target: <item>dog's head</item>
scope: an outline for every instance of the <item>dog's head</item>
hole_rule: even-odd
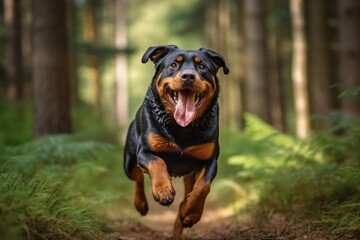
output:
[[[219,68],[223,66],[223,73],[228,74],[229,70],[223,57],[217,53],[209,49],[201,48],[198,50],[182,50],[174,45],[165,45],[161,46],[150,47],[145,53],[142,58],[142,62],[146,63],[149,59],[154,62],[156,68],[156,72],[152,83],[160,98],[168,114],[170,114],[180,126],[185,127],[205,113],[207,108],[216,100],[219,90],[219,86],[218,79],[216,75]]]

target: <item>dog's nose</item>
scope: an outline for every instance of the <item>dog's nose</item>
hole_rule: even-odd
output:
[[[180,79],[183,80],[185,82],[192,82],[194,81],[196,77],[194,71],[190,70],[186,70],[181,74]]]

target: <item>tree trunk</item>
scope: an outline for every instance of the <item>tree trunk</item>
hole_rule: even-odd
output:
[[[217,32],[219,28],[218,25],[217,17],[218,13],[217,6],[217,0],[209,0],[207,5],[206,6],[205,19],[206,17],[204,29],[205,27],[205,40],[207,44],[208,48],[216,49],[218,44],[218,34]]]
[[[326,23],[326,11],[325,0],[318,0],[314,1],[308,1],[309,5],[309,12],[310,16],[309,25],[309,76],[310,101],[311,103],[310,110],[312,115],[322,116],[323,117],[329,115],[332,107],[331,100],[331,79],[329,66],[329,48],[328,44],[329,42]],[[312,127],[317,130],[325,130],[327,127],[324,121],[320,121],[315,119],[312,123]]]
[[[32,26],[32,14],[33,14],[31,10],[32,6],[32,1],[22,1],[22,44],[23,60],[22,65],[23,63],[23,78],[24,98],[28,99],[32,99],[33,93],[33,85],[31,80],[32,78],[32,71],[33,62],[32,49],[33,45],[32,40],[32,35],[33,31]]]
[[[206,39],[208,47],[218,52],[224,56],[227,61],[229,60],[227,52],[228,46],[228,31],[230,22],[229,21],[229,4],[228,0],[224,1],[218,0],[210,0],[207,6],[206,12],[205,31]],[[235,105],[230,102],[230,96],[229,91],[230,81],[221,81],[221,95],[219,99],[220,109],[220,124],[230,128],[230,123],[231,119],[230,112],[230,104]],[[219,79],[224,78],[220,70],[219,72]]]
[[[340,36],[340,81],[342,86],[346,89],[352,88],[360,86],[360,0],[341,0],[339,3]],[[360,115],[360,99],[359,94],[354,94],[351,96],[344,96],[341,100],[342,110],[350,114]]]
[[[301,138],[306,138],[309,134],[309,116],[308,103],[307,80],[307,50],[305,34],[305,22],[303,11],[303,0],[291,0],[290,3],[292,23],[293,39],[293,52],[292,71],[293,87],[294,91],[295,113],[295,125],[296,135]]]
[[[127,63],[127,59],[126,55],[122,54],[118,54],[116,57],[115,67],[116,83],[116,109],[115,109],[118,125],[120,129],[120,135],[119,137],[121,141],[125,140],[126,127],[128,123],[128,86]],[[116,47],[120,49],[124,49],[127,45],[127,27],[126,14],[127,10],[126,5],[126,0],[117,0],[115,9],[116,11],[116,32],[115,41]]]
[[[70,89],[68,63],[68,40],[66,24],[66,1],[60,0],[33,0],[33,71],[34,105],[34,134],[36,138],[47,134],[68,133],[71,131],[70,111]]]
[[[285,126],[285,110],[284,81],[281,74],[282,70],[281,55],[280,47],[281,43],[281,33],[275,25],[271,30],[269,35],[270,41],[270,45],[272,50],[269,55],[270,63],[270,86],[271,108],[271,117],[273,125],[277,130],[281,131],[285,131],[286,127]]]
[[[229,43],[228,32],[230,27],[229,4],[229,0],[216,0],[217,7],[217,14],[218,27],[217,31],[218,35],[218,46],[214,49],[218,52],[229,62],[229,56],[228,52],[229,48]],[[222,93],[220,97],[220,102],[221,108],[220,112],[221,116],[220,120],[222,125],[230,129],[233,127],[232,125],[231,106],[234,106],[233,101],[231,98],[231,80],[229,81],[224,80],[225,77],[220,70],[218,73],[220,79],[222,79],[221,84],[221,91]]]
[[[243,129],[245,125],[243,115],[244,115],[246,103],[244,85],[245,87],[245,71],[244,66],[246,62],[245,49],[245,31],[244,24],[245,20],[244,5],[244,0],[240,0],[235,2],[236,17],[235,39],[234,48],[235,49],[233,53],[234,57],[232,63],[234,63],[234,67],[232,70],[232,75],[235,80],[235,85],[232,87],[237,90],[237,95],[232,99],[240,104],[232,104],[236,106],[236,113],[235,117],[237,124],[237,129]]]
[[[271,117],[270,108],[271,108],[269,92],[268,68],[267,61],[267,43],[266,41],[267,37],[265,24],[266,10],[266,1],[260,0],[245,0],[245,7],[246,22],[245,26],[246,38],[247,72],[246,87],[247,111],[258,116],[268,123],[271,123]]]
[[[70,95],[71,97],[71,103],[76,104],[80,103],[79,92],[79,80],[77,76],[77,66],[78,68],[77,54],[74,48],[70,48],[69,51],[69,69],[70,89],[72,90]],[[69,37],[69,42],[74,42],[74,44],[77,40],[77,35],[78,29],[77,24],[77,8],[75,2],[72,0],[66,0],[67,2],[68,9],[67,22]]]
[[[89,53],[88,58],[89,64],[88,71],[88,75],[89,83],[93,98],[95,107],[95,112],[99,114],[102,112],[102,89],[100,73],[99,66],[99,60],[97,55]],[[84,34],[85,34],[84,38],[87,43],[94,45],[98,43],[97,15],[96,14],[95,4],[95,0],[87,0],[85,7],[85,29]]]
[[[6,61],[5,65],[8,81],[9,82],[8,89],[8,97],[11,99],[19,99],[23,97],[24,93],[23,78],[22,74],[23,70],[22,61],[22,46],[21,41],[22,37],[21,24],[21,0],[4,0],[5,19],[6,35]]]

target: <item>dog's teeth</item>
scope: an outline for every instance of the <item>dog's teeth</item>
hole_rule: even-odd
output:
[[[179,92],[175,91],[173,93],[173,98],[176,103],[178,99],[178,93]]]
[[[198,104],[200,100],[200,94],[197,93],[195,96],[195,104]]]
[[[199,102],[205,97],[205,93],[204,92],[202,93],[197,93],[195,96],[195,104],[201,103]]]

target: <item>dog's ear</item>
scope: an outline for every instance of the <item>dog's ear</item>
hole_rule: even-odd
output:
[[[223,67],[223,70],[224,74],[228,74],[229,73],[229,69],[225,62],[225,59],[219,54],[212,50],[204,48],[200,48],[199,50],[203,52],[211,59],[215,66],[217,71],[220,67]]]
[[[155,64],[162,58],[170,52],[179,48],[175,45],[160,45],[162,46],[157,46],[149,47],[147,51],[144,54],[142,58],[142,63],[146,63],[149,59],[155,63]]]

